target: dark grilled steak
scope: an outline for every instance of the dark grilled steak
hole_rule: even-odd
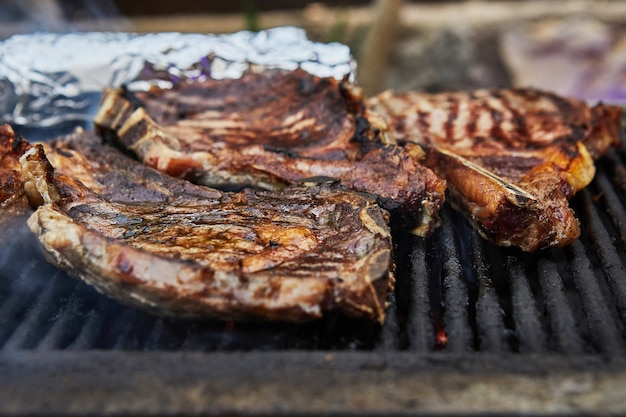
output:
[[[214,187],[249,186],[272,190],[295,184],[304,178],[322,176],[338,178],[345,187],[377,195],[380,206],[397,213],[418,235],[427,236],[439,222],[438,214],[445,197],[445,182],[419,163],[423,153],[419,147],[403,148],[383,141],[385,124],[372,117],[368,120],[363,115],[363,101],[359,91],[347,83],[342,83],[330,78],[318,78],[301,70],[248,73],[238,80],[214,80],[182,82],[171,89],[157,89],[133,95],[122,89],[106,91],[94,123],[103,131],[112,132],[145,163],[173,176]]]
[[[45,145],[46,154],[55,170],[54,181],[47,181],[43,154],[30,154],[22,159],[23,169],[32,177],[42,177],[37,188],[46,199],[29,220],[30,229],[36,233],[48,259],[57,266],[79,276],[102,292],[125,303],[163,314],[187,317],[213,317],[222,319],[304,321],[321,317],[325,311],[338,311],[352,317],[383,321],[386,295],[393,286],[391,247],[387,213],[366,196],[324,185],[290,189],[280,192],[245,190],[239,193],[226,193],[173,178],[152,169],[101,143],[93,133],[80,133]],[[58,189],[60,198],[49,198],[47,189]]]
[[[27,196],[24,190],[24,179],[22,178],[19,160],[21,156],[30,146],[20,137],[15,135],[13,131],[9,125],[2,125],[0,128],[0,230],[4,231],[5,228],[14,223],[15,219],[24,216],[29,212],[30,208]],[[3,231],[0,236],[6,235]]]
[[[411,92],[396,94],[386,92],[368,101],[368,107],[389,118],[392,131],[400,143],[417,143],[423,146],[427,154],[425,164],[448,181],[449,201],[462,211],[484,237],[502,246],[515,245],[526,251],[569,244],[579,236],[579,224],[567,201],[591,181],[595,173],[593,159],[599,158],[609,147],[620,143],[620,108],[600,104],[590,108],[583,102],[532,89],[504,89],[492,91],[485,90],[463,93],[426,94]]]
[[[37,193],[33,192],[34,185],[27,176],[23,176],[19,159],[27,152],[41,152],[41,148],[34,148],[25,140],[14,132],[10,126],[6,124],[0,126],[0,242],[6,239],[11,239],[14,232],[32,211],[29,202],[29,197],[34,196],[33,204],[38,204]]]

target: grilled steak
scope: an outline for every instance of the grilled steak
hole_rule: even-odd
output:
[[[448,181],[449,201],[465,214],[482,236],[500,245],[515,245],[526,251],[569,244],[579,236],[579,224],[567,201],[591,181],[595,173],[593,159],[599,158],[609,147],[620,143],[621,108],[599,104],[591,108],[583,102],[532,89],[503,89],[456,93],[426,94],[411,92],[396,94],[386,92],[367,101],[368,107],[389,118],[392,132],[400,143],[417,143],[423,146],[427,155],[425,164]]]
[[[28,142],[18,135],[17,136],[9,125],[0,125],[0,242],[6,239],[10,239],[19,226],[27,217],[32,212],[26,190],[31,190],[33,185],[29,180],[22,175],[19,159],[23,154],[32,148]]]
[[[21,159],[25,174],[37,180],[37,188],[45,201],[29,219],[29,227],[37,235],[46,256],[55,265],[79,276],[102,292],[122,302],[162,314],[186,317],[210,317],[233,320],[264,319],[296,322],[319,318],[327,311],[338,311],[352,317],[383,321],[386,295],[393,286],[391,240],[387,223],[388,215],[368,196],[323,184],[304,188],[295,187],[281,192],[245,190],[239,193],[222,192],[170,177],[144,165],[106,145],[93,133],[79,133],[43,145],[55,172],[52,182],[43,153],[27,152]],[[49,190],[58,190],[57,196]]]
[[[1,125],[0,130],[0,230],[4,230],[9,225],[13,222],[16,217],[24,216],[28,212],[30,208],[26,194],[24,190],[24,181],[21,174],[21,169],[19,163],[19,157],[26,151],[29,146],[21,137],[15,135],[13,131],[9,125]]]
[[[445,182],[419,163],[423,153],[419,147],[399,147],[385,141],[384,122],[372,116],[367,120],[363,114],[363,101],[357,88],[330,78],[319,78],[301,70],[291,71],[250,72],[236,80],[214,80],[181,82],[170,89],[153,88],[149,91],[132,94],[123,89],[106,91],[95,121],[97,127],[105,132],[113,132],[121,142],[145,163],[173,176],[214,187],[253,186],[263,189],[277,190],[309,177],[325,176],[339,179],[344,186],[377,195],[379,204],[414,229],[414,233],[424,236],[430,234],[439,221],[438,213],[445,196]]]

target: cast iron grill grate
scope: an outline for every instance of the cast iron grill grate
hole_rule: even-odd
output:
[[[318,322],[298,325],[282,323],[195,322],[154,317],[119,305],[46,263],[26,229],[0,252],[0,350],[200,350],[204,351],[261,350],[372,350],[465,353],[473,352],[530,354],[534,353],[622,355],[625,349],[624,328],[626,321],[626,264],[625,237],[626,172],[624,151],[613,150],[600,163],[597,175],[590,187],[577,195],[572,202],[582,225],[582,237],[571,247],[526,254],[514,249],[496,247],[485,242],[470,228],[461,215],[446,207],[443,211],[443,224],[429,240],[400,235],[397,239],[397,288],[391,299],[388,320],[381,330],[370,324],[332,316]]]

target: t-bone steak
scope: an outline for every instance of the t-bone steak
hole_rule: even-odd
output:
[[[247,189],[237,193],[219,191],[171,177],[146,166],[103,143],[96,134],[83,132],[55,140],[36,148],[25,153],[20,159],[24,176],[31,178],[43,202],[27,222],[36,235],[49,261],[94,286],[103,293],[124,303],[169,316],[211,318],[230,320],[271,320],[299,322],[319,318],[326,312],[336,311],[355,318],[384,321],[387,294],[393,288],[391,239],[388,224],[388,213],[376,204],[373,197],[325,184],[289,188],[282,191],[256,191]],[[48,159],[55,169],[52,177]]]
[[[419,146],[400,147],[388,140],[385,121],[372,114],[365,118],[363,98],[360,90],[350,83],[314,76],[302,70],[287,71],[269,70],[261,72],[248,72],[239,79],[213,80],[184,80],[169,88],[152,87],[149,91],[132,93],[123,88],[106,90],[94,123],[100,130],[111,135],[146,164],[171,175],[213,187],[251,186],[275,191],[310,177],[330,177],[338,179],[348,188],[377,195],[380,206],[392,212],[394,219],[420,236],[428,236],[439,223],[439,211],[445,197],[445,182],[418,161],[425,155]]]
[[[435,94],[408,92],[395,94],[389,91],[367,101],[368,108],[388,118],[392,132],[399,143],[420,144],[428,156],[423,163],[448,181],[449,201],[466,216],[482,236],[499,245],[516,245],[527,252],[547,247],[568,245],[580,235],[579,223],[568,202],[576,192],[588,185],[595,175],[594,161],[606,152],[608,148],[621,143],[621,107],[598,104],[590,107],[585,102],[531,89],[501,89]]]

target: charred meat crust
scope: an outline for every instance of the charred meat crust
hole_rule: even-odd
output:
[[[505,246],[513,245],[530,252],[552,246],[562,246],[573,242],[580,234],[579,224],[567,201],[591,181],[595,173],[593,161],[605,153],[609,147],[621,144],[621,108],[601,104],[591,107],[584,102],[533,89],[504,89],[500,90],[481,90],[465,93],[426,94],[413,92],[394,94],[388,91],[367,101],[368,107],[389,118],[391,130],[400,143],[419,143],[427,154],[425,165],[447,180],[449,199],[470,221],[482,236],[497,244]]]
[[[24,189],[25,178],[22,175],[19,158],[31,148],[30,144],[14,132],[10,126],[6,124],[0,126],[0,241],[10,238],[16,222],[25,217],[31,212],[27,195]]]
[[[132,100],[127,99],[128,94],[119,89],[106,91],[95,121],[97,127],[132,151],[146,164],[170,175],[213,187],[252,186],[263,189],[276,190],[295,184],[306,178],[320,176],[338,178],[345,187],[379,196],[379,205],[395,214],[419,235],[426,236],[439,224],[439,210],[445,199],[445,182],[419,163],[412,153],[392,143],[376,116],[366,115],[360,91],[347,83],[328,78],[315,77],[301,70],[285,71],[248,72],[239,80],[207,80],[203,82],[183,82],[170,89],[153,89],[147,92],[138,92]]]
[[[239,193],[221,192],[173,178],[145,166],[100,143],[94,134],[82,133],[46,144],[46,152],[55,170],[54,187],[59,190],[60,200],[41,205],[29,220],[30,229],[36,233],[47,257],[51,262],[90,283],[100,291],[122,302],[157,313],[174,316],[250,320],[304,321],[319,318],[327,311],[339,311],[351,317],[383,321],[387,293],[393,286],[391,247],[387,213],[361,194],[325,186],[294,188],[281,192],[245,190]]]
[[[552,246],[562,246],[573,242],[579,236],[580,230],[578,221],[568,203],[574,191],[558,169],[551,165],[541,166],[517,183],[511,183],[455,154],[441,151],[429,153],[428,165],[445,172],[449,183],[455,185],[448,188],[450,195],[448,200],[457,210],[461,211],[484,238],[503,246],[516,246],[530,252]]]

